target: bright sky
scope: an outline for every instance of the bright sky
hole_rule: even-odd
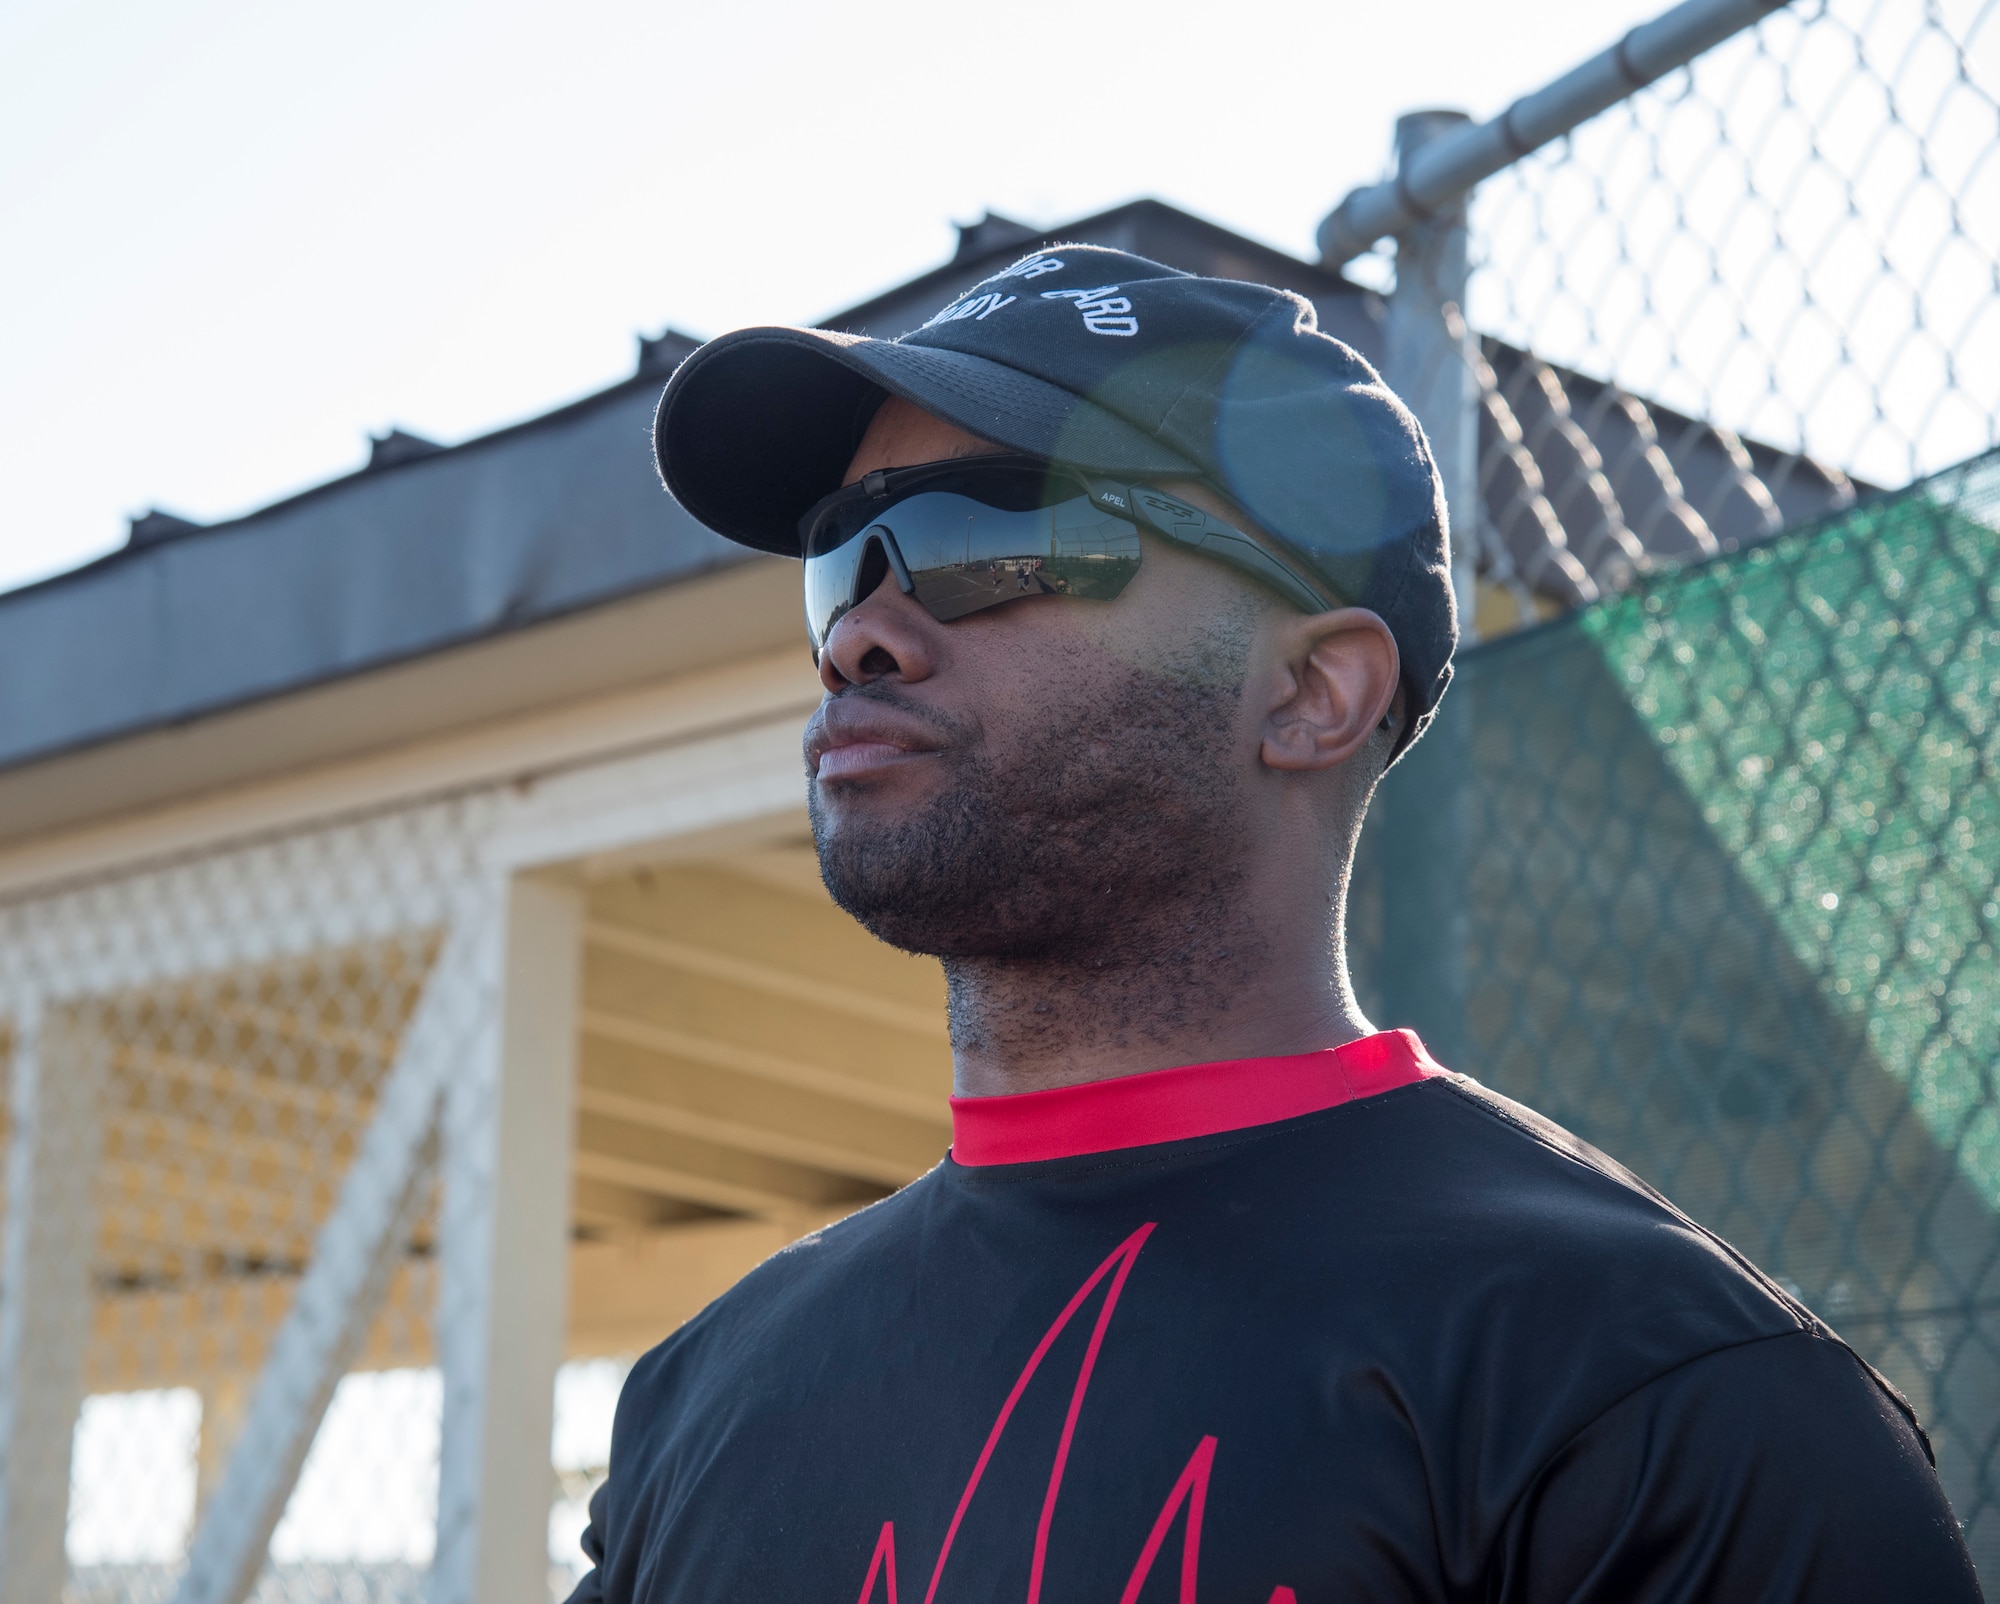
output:
[[[1381,176],[1395,113],[1428,103],[1491,113],[1664,7],[1664,0],[1403,0],[1393,7],[1338,0],[1158,0],[1138,9],[1021,0],[1004,7],[922,7],[899,0],[636,4],[625,0],[359,0],[274,6],[239,0],[9,0],[0,14],[0,587],[68,567],[122,543],[126,517],[154,505],[207,522],[357,467],[369,432],[397,425],[449,443],[548,408],[629,374],[635,333],[672,325],[702,336],[754,321],[813,321],[939,262],[954,244],[950,224],[991,209],[1049,226],[1148,193],[1305,256],[1318,220],[1349,186]]]

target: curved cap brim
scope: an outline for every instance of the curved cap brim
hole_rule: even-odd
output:
[[[1106,472],[1198,477],[1202,470],[1159,440],[1081,396],[986,358],[952,350],[904,344],[823,330],[774,326],[738,330],[705,344],[682,363],[666,386],[653,424],[656,459],[665,487],[696,519],[733,541],[777,554],[799,556],[797,521],[817,500],[836,489],[883,395],[894,395],[1006,449]]]

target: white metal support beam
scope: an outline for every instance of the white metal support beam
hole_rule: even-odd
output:
[[[444,1390],[437,1547],[428,1586],[431,1604],[543,1604],[547,1596],[547,1524],[552,1487],[549,1459],[555,1374],[563,1356],[568,1276],[568,1235],[583,938],[581,887],[553,878],[517,876],[506,891],[504,924],[486,954],[498,993],[478,1052],[461,1066],[446,1092],[443,1120],[440,1276],[436,1342]]]
[[[86,1025],[65,1011],[45,1011],[31,998],[14,1017],[3,1266],[0,1270],[0,1600],[7,1604],[47,1604],[61,1595],[67,1571],[65,1546],[74,1424],[82,1399],[84,1352],[90,1328],[90,1269],[95,1243],[94,1189],[100,1154],[103,1060]]]
[[[331,1397],[368,1331],[400,1252],[405,1248],[435,1148],[440,1092],[478,1037],[489,1004],[479,966],[491,913],[476,906],[454,920],[383,1087],[369,1128],[316,1245],[288,1316],[265,1362],[228,1467],[204,1508],[176,1604],[239,1604],[255,1585],[268,1547]]]

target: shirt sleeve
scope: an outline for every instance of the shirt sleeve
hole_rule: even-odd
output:
[[[1712,1353],[1658,1378],[1600,1416],[1553,1459],[1507,1525],[1497,1597],[1518,1604],[1851,1604],[1922,1599],[1935,1604],[1977,1604],[1981,1597],[1973,1567],[1920,1435],[1897,1398],[1842,1343],[1802,1330]]]
[[[589,1522],[579,1543],[593,1567],[581,1580],[565,1604],[603,1604],[602,1568],[604,1559],[604,1529],[609,1481],[599,1485],[589,1501]]]

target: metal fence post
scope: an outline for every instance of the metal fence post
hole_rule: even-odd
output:
[[[1384,1024],[1414,1026],[1444,1063],[1463,1068],[1466,1047],[1468,820],[1467,776],[1471,731],[1470,689],[1461,683],[1445,697],[1432,728],[1388,777],[1373,814],[1384,869],[1383,950],[1379,967]],[[1451,529],[1452,577],[1463,641],[1472,639],[1478,495],[1478,387],[1465,345],[1469,338],[1462,315],[1468,272],[1467,221],[1461,202],[1416,223],[1397,239],[1396,286],[1389,300],[1387,380],[1423,424],[1444,482]],[[1403,172],[1422,147],[1467,125],[1465,113],[1423,110],[1398,119],[1395,150]]]
[[[430,1604],[544,1604],[548,1590],[547,1529],[554,1484],[550,1458],[554,1384],[565,1336],[583,906],[581,888],[549,878],[516,876],[501,902],[506,912],[488,951],[495,980],[493,1016],[476,1054],[459,1067],[445,1094],[437,1349],[444,1387],[437,1546],[429,1584]]]
[[[1395,288],[1388,301],[1388,384],[1410,407],[1424,427],[1443,480],[1451,520],[1453,585],[1459,606],[1461,633],[1469,642],[1473,611],[1478,502],[1478,388],[1467,350],[1463,311],[1469,274],[1467,211],[1462,200],[1412,226],[1397,239]],[[1464,127],[1471,120],[1464,112],[1426,109],[1397,118],[1396,153],[1399,169],[1407,169],[1421,148]]]
[[[44,1604],[61,1596],[67,1572],[66,1539],[73,1434],[84,1388],[84,1355],[90,1332],[90,1267],[96,1248],[95,1190],[102,1143],[102,1058],[81,1021],[32,1001],[15,1017],[3,1267],[0,1271],[0,1600],[7,1604]]]

